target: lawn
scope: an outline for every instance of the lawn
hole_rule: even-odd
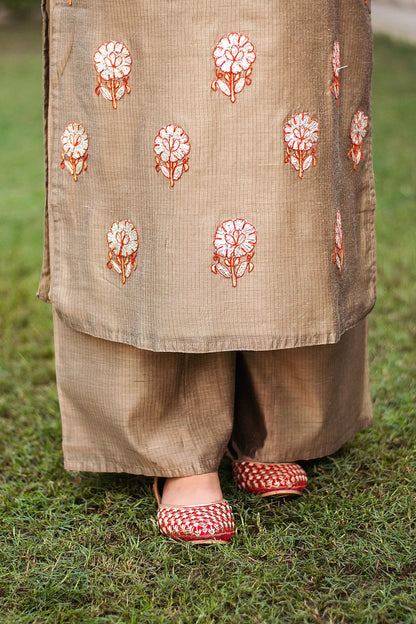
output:
[[[0,620],[2,624],[112,623],[209,623],[258,624],[273,622],[342,624],[355,623],[416,623],[416,568],[415,523],[416,514],[415,431],[416,360],[414,350],[416,335],[416,263],[414,221],[416,190],[415,143],[416,83],[414,79],[416,48],[377,37],[374,85],[375,166],[378,202],[377,219],[379,279],[377,304],[370,323],[370,354],[375,426],[358,435],[333,456],[306,465],[310,483],[306,495],[295,501],[267,501],[234,491],[227,460],[221,468],[225,495],[233,505],[239,532],[230,546],[198,547],[184,546],[160,537],[155,524],[156,504],[152,496],[149,479],[125,475],[74,474],[63,471],[60,421],[54,374],[51,309],[35,298],[42,254],[43,187],[41,59],[38,27],[0,28],[2,89],[0,115],[0,255],[0,425],[1,429],[0,512]]]

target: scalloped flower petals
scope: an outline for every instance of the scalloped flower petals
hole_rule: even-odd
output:
[[[103,81],[122,79],[129,75],[131,71],[132,60],[129,49],[121,42],[111,41],[100,46],[94,56],[94,65],[97,73],[99,74]]]
[[[284,126],[284,138],[289,148],[296,150],[309,150],[317,143],[319,136],[319,122],[311,118],[308,114],[300,112],[289,119]]]
[[[245,35],[237,33],[230,33],[220,40],[214,49],[213,54],[216,66],[224,72],[231,72],[235,74],[245,71],[252,65],[255,60],[256,56],[253,45]]]
[[[217,229],[214,241],[214,246],[219,256],[226,258],[240,257],[249,253],[253,250],[257,241],[255,227],[243,219],[236,219],[223,222]]]

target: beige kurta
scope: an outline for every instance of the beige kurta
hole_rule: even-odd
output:
[[[365,0],[319,0],[319,10],[311,0],[232,0],[120,0],[45,0],[45,62],[48,194],[44,262],[39,297],[53,303],[58,316],[70,327],[96,337],[154,351],[208,352],[231,350],[264,350],[334,343],[370,311],[375,301],[374,187],[371,152],[371,85],[372,45],[370,10]]]

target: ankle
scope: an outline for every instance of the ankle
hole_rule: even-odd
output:
[[[208,504],[222,500],[222,493],[217,471],[214,473],[208,473],[183,477],[166,478],[163,489],[162,501],[162,505],[187,506]]]

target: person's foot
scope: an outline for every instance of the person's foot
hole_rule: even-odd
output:
[[[208,504],[220,501],[223,497],[217,472],[208,473],[183,477],[167,478],[163,486],[162,505],[187,506]]]
[[[158,503],[157,524],[162,534],[175,540],[195,544],[226,544],[232,539],[235,529],[235,521],[231,507],[227,501],[222,498],[222,494],[217,473],[207,473],[200,475],[186,477],[165,479],[155,478],[153,489]]]

